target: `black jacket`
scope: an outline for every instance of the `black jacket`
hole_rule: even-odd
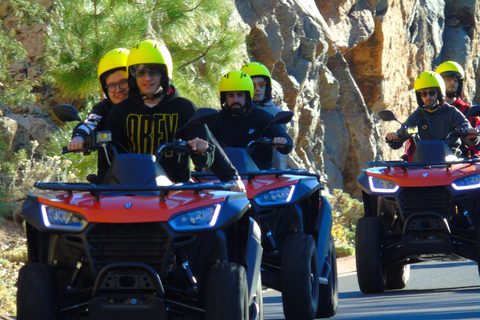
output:
[[[112,109],[114,105],[109,99],[104,99],[93,107],[86,120],[75,127],[72,134],[72,138],[79,136],[84,138],[88,136],[91,131],[96,132],[105,130],[108,115]],[[104,150],[99,150],[97,160],[97,165],[98,169],[97,174],[97,181],[101,182],[109,167],[105,154]]]
[[[205,124],[190,124],[177,133],[177,129],[184,125],[192,116],[197,108],[190,100],[178,96],[176,89],[172,86],[168,94],[164,96],[158,104],[151,108],[145,105],[141,96],[130,89],[129,97],[115,106],[110,113],[107,122],[107,128],[112,132],[112,140],[132,153],[139,153],[154,154],[161,144],[172,142],[176,132],[175,138],[187,141],[198,137],[207,141],[214,146],[215,142]],[[166,153],[158,160],[171,180],[175,182],[187,182],[190,178],[190,171],[188,157]],[[214,158],[214,153],[209,153],[192,156],[193,163],[199,167],[210,167]],[[231,180],[236,175],[236,171],[229,161],[219,167],[222,181]],[[117,150],[121,152],[121,146]]]
[[[228,147],[241,148],[246,148],[251,141],[261,138],[261,133],[270,123],[273,118],[273,116],[267,112],[258,108],[252,103],[245,112],[239,115],[234,115],[224,110],[220,111],[220,116],[214,121],[208,124],[210,130],[218,141],[222,144]],[[273,164],[272,156],[273,150],[272,148],[259,147],[252,150],[251,155],[260,170],[271,169]],[[292,151],[293,145],[292,140],[283,127],[278,124],[272,124],[264,131],[263,136],[272,139],[276,137],[285,137],[288,145],[283,148],[277,150],[283,154],[287,154]]]
[[[448,146],[458,155],[461,153],[459,149],[462,141],[457,137],[451,136],[447,139],[449,133],[456,130],[465,130],[471,127],[469,122],[461,112],[456,108],[445,102],[436,112],[432,113],[427,112],[424,108],[419,107],[409,116],[404,124],[407,127],[418,127],[418,132],[421,140],[440,140],[445,141]],[[405,140],[401,141],[388,143],[392,149],[399,149]],[[480,139],[478,138],[472,141],[466,138],[462,139],[465,143],[471,145],[477,145]],[[426,129],[425,124],[422,114],[423,114],[426,120]]]

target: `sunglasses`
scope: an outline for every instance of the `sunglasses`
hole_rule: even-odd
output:
[[[435,96],[437,93],[437,91],[433,90],[429,91],[424,91],[420,92],[421,96],[423,97],[427,97],[427,95],[431,96]]]
[[[255,87],[264,88],[266,86],[266,82],[261,81],[257,83],[255,82],[253,82],[254,86]]]
[[[109,93],[113,93],[116,92],[117,85],[119,89],[119,90],[123,90],[127,89],[128,85],[128,83],[127,79],[123,79],[116,83],[111,83],[107,85],[106,86],[107,89]]]
[[[136,71],[135,74],[136,77],[139,78],[143,77],[148,74],[151,77],[161,77],[161,75],[162,75],[160,70],[156,68],[150,68],[146,67],[148,68],[141,68]]]

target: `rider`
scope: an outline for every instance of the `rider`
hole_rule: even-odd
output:
[[[267,112],[255,106],[252,100],[254,95],[254,88],[253,83],[249,75],[244,72],[239,70],[235,70],[224,75],[221,79],[219,87],[221,107],[220,116],[208,125],[213,134],[220,142],[229,147],[238,148],[246,148],[251,141],[260,139],[262,131],[266,128],[262,136],[271,139],[277,149],[284,154],[288,154],[292,149],[293,144],[291,139],[284,129],[278,124],[273,124],[269,126],[273,117]],[[260,170],[271,169],[273,164],[272,155],[272,149],[258,148],[254,148],[251,155]]]
[[[465,144],[472,145],[476,145],[480,141],[478,135],[478,130],[471,127],[469,122],[458,109],[445,102],[445,84],[441,76],[435,72],[427,71],[420,74],[416,79],[414,85],[417,101],[419,106],[408,118],[404,124],[405,127],[418,127],[421,140],[444,140],[457,156],[461,153],[459,149],[461,142],[459,138],[451,136],[446,140],[449,133],[456,130],[466,130],[469,135],[466,139],[462,139]],[[399,149],[407,138],[400,138],[397,132],[387,133],[386,139],[391,149]],[[408,159],[410,162],[414,149],[414,144],[407,150]]]
[[[254,94],[253,101],[259,108],[268,112],[274,116],[274,115],[283,110],[273,103],[272,98],[272,81],[270,73],[266,66],[258,62],[251,62],[242,67],[241,70],[249,75],[252,79],[254,87]],[[275,149],[273,152],[273,168],[280,170],[287,168],[287,160],[286,162],[287,155],[279,152]],[[285,130],[285,125],[281,125]]]
[[[126,67],[129,50],[122,48],[117,48],[107,52],[101,59],[98,65],[97,75],[105,96],[103,100],[94,106],[85,121],[74,128],[72,135],[72,139],[67,146],[68,150],[77,150],[84,148],[85,139],[90,133],[104,130],[106,123],[107,117],[113,106],[127,98],[129,89],[128,86]],[[101,182],[108,168],[108,164],[104,152],[98,152],[97,165],[98,169],[96,183]]]
[[[466,116],[471,107],[469,104],[461,100],[463,93],[465,74],[464,70],[461,65],[454,61],[447,61],[442,63],[437,67],[436,72],[441,75],[445,82],[446,88],[446,102],[456,107]],[[480,156],[479,146],[469,145],[462,145],[461,148],[463,156],[467,157],[476,156]],[[477,117],[469,117],[468,119],[473,128],[480,128],[480,117],[476,116]]]
[[[111,130],[112,141],[121,145],[125,149],[132,153],[141,153],[154,154],[160,145],[171,142],[178,128],[184,125],[192,116],[197,108],[193,102],[179,96],[177,90],[171,83],[173,63],[168,49],[157,41],[147,40],[140,42],[131,49],[127,62],[129,97],[120,103],[110,112],[107,122],[107,128]],[[197,153],[191,157],[197,167],[210,166],[213,160],[213,153],[205,152],[210,145],[216,150],[215,141],[205,125],[192,123],[177,133],[176,137],[186,141]],[[166,153],[158,160],[172,182],[187,182],[190,178],[189,161],[187,156]],[[236,170],[226,156],[222,157],[217,156],[216,161],[218,170],[214,171],[221,181],[231,181],[237,184],[235,190],[244,191],[244,185],[237,175]],[[221,154],[215,151],[215,155]]]

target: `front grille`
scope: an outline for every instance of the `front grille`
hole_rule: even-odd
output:
[[[102,268],[111,263],[120,262],[137,262],[147,264],[159,273],[162,268],[168,246],[169,234],[160,223],[138,223],[134,224],[97,224],[87,233],[87,239],[94,272],[98,273]]]
[[[452,201],[452,196],[449,190],[445,187],[417,187],[413,188],[405,188],[400,191],[399,198],[400,206],[406,218],[411,214],[417,212],[434,212],[438,213],[444,217],[448,217]]]

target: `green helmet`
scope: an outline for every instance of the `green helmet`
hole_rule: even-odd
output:
[[[229,72],[222,77],[220,81],[219,88],[220,99],[223,110],[226,106],[226,92],[237,92],[239,91],[244,92],[248,92],[246,102],[247,105],[250,105],[253,99],[254,95],[254,88],[252,80],[250,76],[244,72],[239,70],[235,70]]]
[[[124,48],[117,48],[109,51],[102,57],[98,65],[97,74],[98,78],[106,97],[109,97],[107,88],[106,87],[106,78],[111,74],[119,70],[126,71],[127,67],[127,59],[129,54],[129,50]]]
[[[458,87],[456,93],[455,91],[455,96],[460,97],[462,94],[463,90],[463,86],[465,75],[464,69],[463,69],[461,65],[454,61],[445,61],[438,66],[435,72],[439,74],[444,78],[454,75],[458,77],[460,79]]]
[[[267,84],[266,86],[264,102],[268,101],[272,99],[272,86],[271,75],[269,71],[266,66],[258,62],[251,62],[242,67],[241,70],[242,71],[248,74],[251,78],[256,77],[263,77]]]
[[[444,102],[446,90],[444,80],[439,74],[432,71],[425,71],[420,74],[416,79],[414,84],[414,88],[419,106],[423,106],[424,104],[420,94],[419,90],[430,88],[436,88],[437,90],[438,99],[441,105]]]
[[[173,69],[173,62],[169,50],[162,44],[154,40],[145,40],[140,42],[131,49],[127,61],[127,69],[130,88],[137,90],[138,88],[134,74],[138,67],[142,65],[157,65],[162,75],[161,86],[163,88],[163,92],[168,92],[170,85]]]

